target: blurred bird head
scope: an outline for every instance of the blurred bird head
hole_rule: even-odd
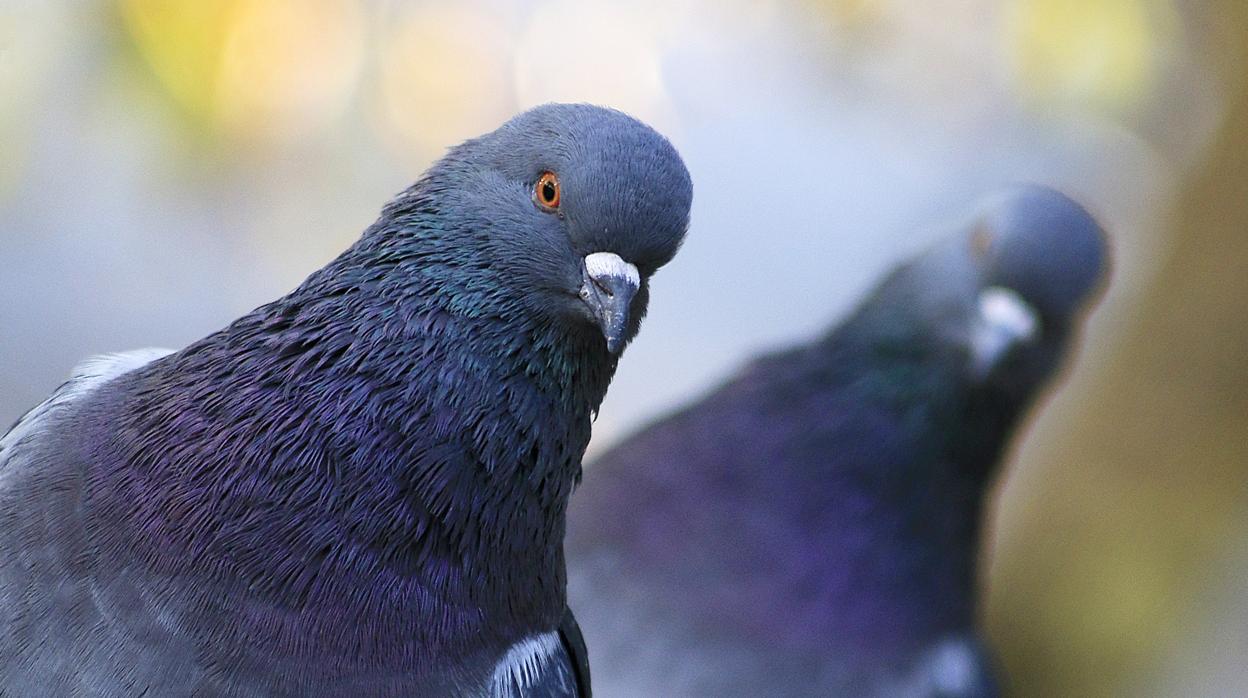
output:
[[[1009,392],[1029,390],[1047,377],[1059,360],[1076,323],[1107,275],[1108,259],[1106,236],[1099,224],[1079,204],[1053,189],[1033,185],[1016,187],[989,199],[978,213],[967,240],[978,270],[979,287],[976,316],[972,324],[970,350],[972,371],[978,378]]]
[[[649,277],[676,254],[688,227],[692,188],[689,174],[674,147],[654,130],[621,112],[587,105],[550,104],[522,113],[490,133],[453,148],[415,188],[420,196],[397,199],[390,212],[396,219],[420,211],[440,215],[456,245],[469,248],[474,259],[463,262],[489,275],[502,298],[476,293],[477,311],[489,313],[524,312],[546,326],[562,321],[576,331],[602,334],[597,344],[617,355],[636,333],[647,306]]]
[[[1084,309],[1088,306],[1108,271],[1106,237],[1100,226],[1079,204],[1053,189],[1030,185],[1011,188],[987,199],[965,220],[932,248],[893,273],[877,290],[871,302],[875,341],[888,355],[901,356],[945,366],[947,379],[966,386],[973,399],[983,402],[983,411],[997,413],[1006,425],[1056,370]]]

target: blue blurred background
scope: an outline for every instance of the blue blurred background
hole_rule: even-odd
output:
[[[1248,271],[1248,7],[1240,0],[861,0],[634,2],[506,0],[442,3],[348,0],[0,1],[0,422],[7,423],[49,393],[80,357],[152,344],[179,347],[284,292],[353,241],[387,201],[454,142],[490,129],[521,109],[548,101],[588,101],[625,109],[672,137],[696,182],[693,227],[683,252],[655,280],[650,317],[625,359],[595,428],[594,450],[713,384],[755,352],[818,332],[845,311],[886,268],[921,248],[986,191],[1022,179],[1055,185],[1086,204],[1112,233],[1116,269],[1063,386],[1036,413],[996,494],[985,620],[1018,695],[1248,695],[1248,361]]]

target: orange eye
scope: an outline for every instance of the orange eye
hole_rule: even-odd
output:
[[[986,256],[992,246],[994,236],[991,230],[981,224],[973,233],[971,239],[971,247],[973,254],[977,257],[982,258]]]
[[[536,184],[535,189],[535,195],[537,203],[543,208],[552,211],[559,208],[561,196],[560,185],[557,177],[553,172],[547,171],[542,174]]]

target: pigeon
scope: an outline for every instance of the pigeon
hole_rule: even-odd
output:
[[[654,272],[674,257],[688,229],[691,177],[673,146],[651,128],[620,112],[587,105],[545,105],[520,114],[490,133],[457,145],[390,204],[354,245],[289,293],[177,352],[153,350],[94,358],[0,439],[0,696],[589,696],[589,678],[580,631],[566,605],[566,569],[562,548],[568,497],[579,477],[592,422],[623,350],[639,329]]]
[[[570,605],[582,622],[600,696],[992,696],[1001,689],[992,654],[976,630],[978,563],[985,498],[1014,429],[1063,360],[1106,270],[1106,242],[1101,229],[1083,208],[1057,191],[1028,184],[992,196],[925,253],[892,271],[847,319],[814,341],[757,359],[708,395],[617,444],[588,465],[585,481],[571,504],[567,545]]]

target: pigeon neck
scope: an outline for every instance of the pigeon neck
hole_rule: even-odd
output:
[[[986,494],[1017,410],[968,385],[957,367],[961,365],[958,352],[913,339],[856,333],[850,324],[812,349],[804,371],[817,370],[821,376],[808,380],[834,397],[836,420],[821,420],[811,430],[826,430],[826,439],[811,437],[811,443],[870,443],[869,455],[831,454],[825,460],[832,468],[805,477],[815,480],[797,485],[801,491],[826,493],[819,510],[826,519],[827,538],[817,546],[835,584],[821,613],[836,633],[882,651],[900,649],[910,641],[892,635],[890,628],[904,627],[915,643],[973,625],[980,544]],[[844,578],[835,570],[854,570],[853,578]],[[847,541],[863,541],[864,546],[847,545]],[[895,624],[879,622],[890,617],[898,620]],[[874,590],[865,599],[862,589]]]

